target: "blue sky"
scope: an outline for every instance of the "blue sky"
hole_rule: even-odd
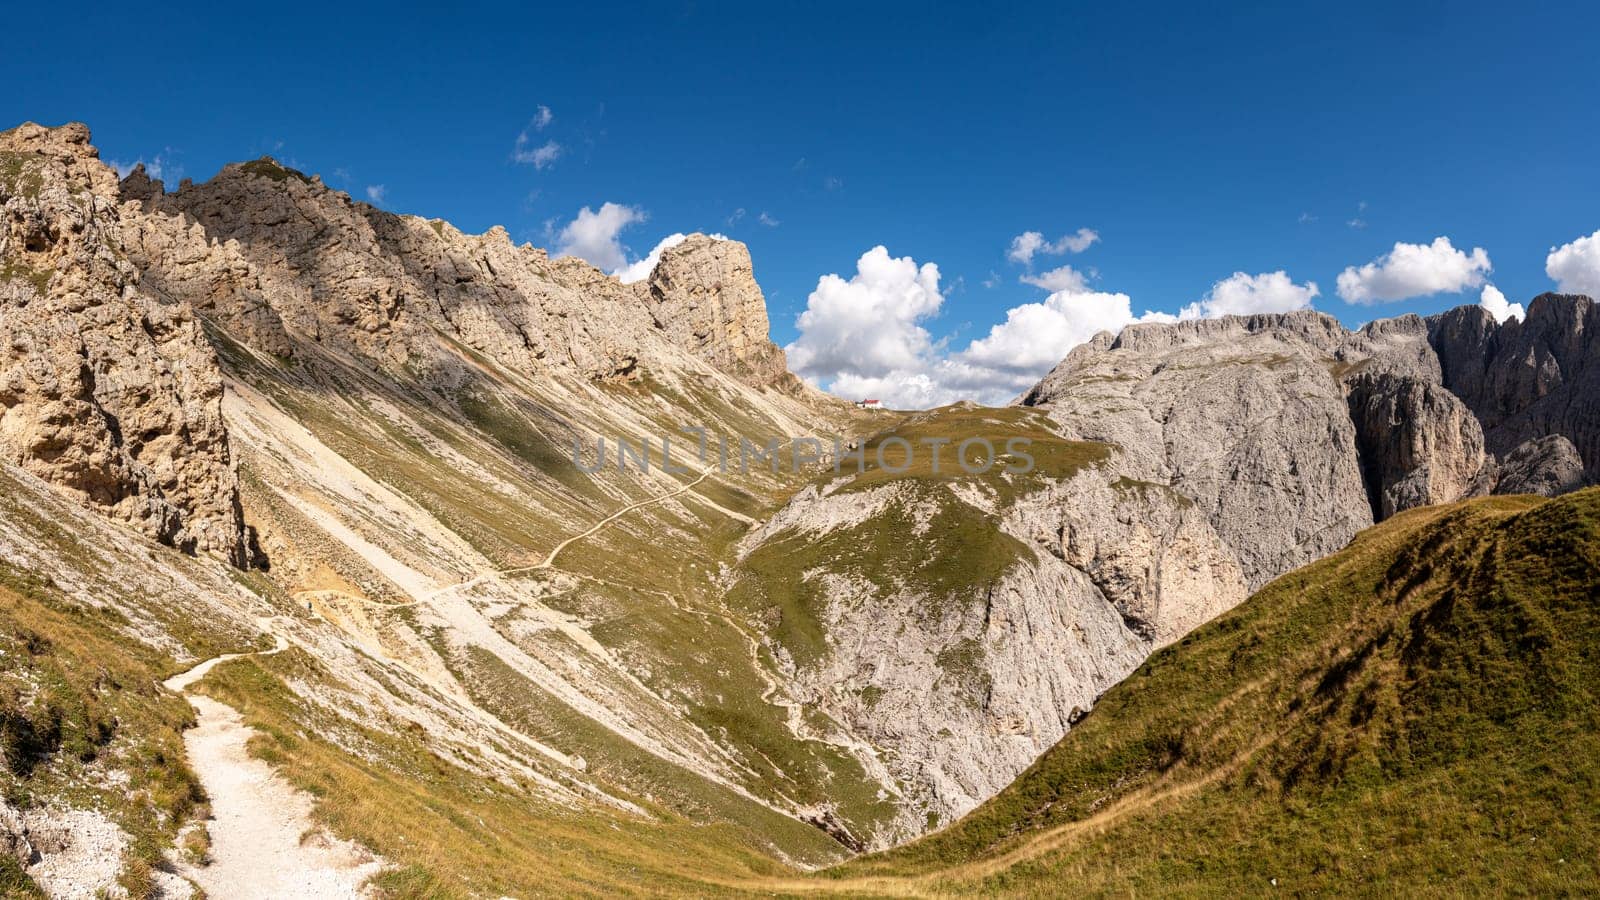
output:
[[[164,175],[206,179],[224,163],[268,153],[350,191],[393,211],[443,217],[472,232],[503,223],[517,239],[552,247],[582,207],[626,206],[633,221],[614,235],[630,262],[672,232],[717,231],[749,243],[780,343],[797,345],[813,377],[846,393],[875,390],[913,405],[968,390],[996,397],[1022,381],[1080,325],[1075,297],[1129,296],[1131,314],[1179,312],[1235,273],[1286,278],[1233,283],[1245,298],[1308,301],[1348,323],[1478,301],[1487,282],[1515,303],[1554,287],[1546,256],[1600,228],[1600,11],[1581,3],[1519,4],[1242,4],[1225,13],[1190,4],[1056,4],[991,13],[963,5],[678,4],[655,7],[244,6],[173,8],[122,5],[69,15],[41,3],[7,10],[0,121],[88,121],[106,159],[159,161]],[[1445,292],[1362,306],[1340,298],[1339,273],[1377,260],[1400,242],[1429,247],[1442,235],[1460,255],[1421,260],[1448,272],[1372,272],[1379,294],[1445,284]],[[1086,228],[1098,237],[1080,252],[1036,252],[1028,266],[1007,257],[1013,238],[1033,230],[1051,245]],[[1049,308],[1050,289],[1019,282],[1067,264],[1082,277]],[[1586,244],[1569,253],[1569,288],[1595,265]],[[867,276],[857,261],[881,244],[888,260]],[[972,351],[1019,307],[1013,332]],[[796,324],[809,302],[818,307],[804,336]],[[813,298],[828,273],[844,286]]]

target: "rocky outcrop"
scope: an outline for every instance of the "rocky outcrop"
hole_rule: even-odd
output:
[[[1493,492],[1505,494],[1534,494],[1553,497],[1579,489],[1587,483],[1583,461],[1571,441],[1562,435],[1556,434],[1527,441],[1511,452],[1498,466]]]
[[[742,242],[714,239],[698,233],[665,250],[641,291],[655,323],[674,344],[688,349],[724,371],[733,373],[755,386],[781,386],[791,390],[795,377],[789,372],[784,351],[771,341],[765,298],[753,275],[753,267],[747,247]]]
[[[1231,551],[1250,591],[1279,575],[1338,549],[1373,519],[1356,453],[1357,437],[1342,386],[1331,373],[1345,332],[1333,318],[1309,312],[1128,327],[1117,338],[1105,333],[1076,349],[1020,402],[1045,407],[1067,437],[1116,444],[1120,449],[1119,476],[1161,486],[1193,502]]]
[[[1357,454],[1362,468],[1375,520],[1385,519],[1404,509],[1454,501],[1470,494],[1475,480],[1487,461],[1481,428],[1467,406],[1442,386],[1421,378],[1381,370],[1359,372],[1345,379],[1351,419],[1357,435]]]
[[[1294,496],[1303,482],[1313,498],[1327,491],[1316,474],[1356,466],[1374,521],[1415,506],[1448,502],[1485,491],[1562,490],[1593,480],[1600,443],[1600,351],[1600,313],[1587,297],[1544,295],[1530,303],[1527,321],[1497,322],[1479,307],[1462,307],[1426,320],[1410,315],[1377,321],[1350,333],[1330,316],[1309,312],[1130,326],[1119,336],[1104,334],[1075,350],[1019,402],[1044,406],[1075,435],[1118,443],[1143,464],[1141,477],[1166,484],[1247,523],[1232,543],[1247,544],[1258,531],[1257,505],[1199,487],[1195,465],[1209,459],[1228,460],[1226,481],[1252,486],[1266,479],[1274,496]],[[1308,440],[1343,460],[1242,458],[1231,452],[1259,430],[1270,447],[1303,448]],[[1298,398],[1291,411],[1321,397],[1322,418],[1257,418],[1251,407],[1287,390]],[[1587,465],[1576,473],[1551,435],[1563,437]],[[1341,394],[1345,397],[1348,430],[1330,405]],[[1340,542],[1354,532],[1337,528],[1329,532]],[[1301,561],[1310,561],[1335,547],[1319,547]]]
[[[1544,294],[1529,302],[1525,320],[1511,319],[1499,324],[1478,307],[1461,307],[1428,319],[1430,341],[1440,360],[1443,385],[1467,404],[1482,423],[1488,451],[1502,458],[1529,440],[1558,434],[1567,438],[1578,451],[1591,478],[1600,470],[1600,306],[1587,296]]]
[[[195,305],[254,347],[288,357],[300,341],[332,348],[396,373],[447,386],[461,378],[461,348],[494,360],[512,371],[533,374],[557,370],[600,381],[636,377],[641,367],[659,372],[680,369],[693,357],[757,386],[793,389],[781,350],[770,342],[764,303],[744,245],[697,235],[667,252],[645,289],[624,284],[576,258],[553,258],[537,247],[515,244],[498,225],[481,235],[466,235],[443,221],[389,214],[329,188],[318,179],[264,158],[227,166],[210,181],[169,192],[137,170],[122,183],[122,197],[131,207],[128,245],[135,262],[165,292]]]
[[[918,834],[932,822],[950,822],[1002,789],[1090,709],[1101,693],[1132,671],[1148,654],[1244,599],[1246,582],[1233,554],[1192,501],[1162,486],[1131,482],[1097,466],[1000,507],[979,483],[935,485],[906,480],[863,492],[805,490],[741,544],[742,559],[774,542],[819,542],[832,546],[879,547],[919,540],[926,550],[911,567],[895,570],[878,554],[840,553],[829,565],[802,573],[824,599],[815,609],[826,652],[799,656],[778,639],[771,644],[797,702],[837,722],[880,753],[891,781],[903,795],[900,820],[877,840],[899,840]],[[917,570],[972,548],[943,545],[945,528],[956,519],[978,521],[999,540],[984,553],[1014,553],[993,578],[968,585],[928,584]]]
[[[1023,499],[1005,519],[1005,529],[1087,575],[1102,597],[1117,610],[1125,626],[1153,650],[1162,647],[1246,599],[1246,579],[1238,559],[1195,502],[1168,487],[1095,470]]]
[[[116,174],[100,160],[81,124],[49,129],[29,124],[0,135],[0,362],[0,448],[10,461],[111,516],[185,551],[217,553],[242,566],[251,556],[221,409],[222,382],[215,355],[188,305],[147,292],[122,245]]]

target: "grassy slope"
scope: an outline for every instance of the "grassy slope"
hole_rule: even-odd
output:
[[[327,682],[328,672],[298,649],[271,657],[239,660],[218,667],[197,689],[239,709],[249,725],[260,732],[250,749],[317,799],[316,816],[340,835],[356,838],[398,865],[375,880],[387,898],[420,898],[517,895],[614,896],[620,892],[694,894],[696,878],[715,872],[724,878],[748,878],[783,871],[780,864],[757,848],[764,842],[737,824],[695,822],[652,803],[653,819],[645,820],[592,807],[571,809],[537,798],[535,789],[485,780],[430,752],[406,722],[376,721],[363,725],[336,719],[284,689],[285,680],[314,685]],[[362,747],[362,754],[352,754],[306,734],[338,731],[345,743]],[[790,823],[803,839],[819,845],[825,840],[800,824]]]
[[[820,536],[789,531],[769,539],[740,562],[737,581],[727,601],[736,609],[767,622],[772,637],[801,665],[811,664],[828,650],[821,612],[828,600],[826,587],[806,574],[821,571],[860,575],[884,593],[904,588],[921,592],[938,601],[929,606],[929,615],[940,616],[947,605],[978,598],[1014,564],[1032,554],[1025,545],[997,529],[996,517],[956,500],[944,487],[958,482],[972,485],[1002,509],[1049,479],[1063,479],[1109,458],[1108,445],[1065,440],[1049,429],[1042,414],[1021,408],[994,409],[953,406],[895,418],[864,443],[864,463],[851,458],[840,460],[838,473],[826,466],[816,479],[819,486],[844,478],[835,490],[847,493],[895,484],[906,490],[882,512],[857,525]],[[988,471],[970,472],[962,468],[957,452],[965,440],[985,438],[998,454]],[[1007,440],[1022,437],[1032,463],[1006,454]],[[982,449],[968,446],[969,467],[977,471],[985,466]],[[931,502],[932,513],[920,524],[912,507]],[[1026,473],[1006,473],[1006,466],[1030,468]],[[945,442],[937,449],[938,466],[930,439]]]
[[[662,890],[676,871],[778,872],[772,855],[817,864],[838,860],[841,849],[819,829],[788,819],[644,752],[575,713],[481,652],[454,661],[485,710],[586,759],[595,778],[664,818],[648,828],[627,817],[595,816],[589,823],[513,792],[475,791],[473,776],[437,761],[404,735],[362,734],[361,746],[385,746],[390,765],[376,768],[292,736],[299,730],[334,727],[281,691],[274,674],[293,657],[223,667],[202,690],[215,690],[271,736],[256,748],[322,800],[318,816],[409,866],[386,879],[401,896],[552,889],[568,878],[596,887]],[[510,566],[541,558],[555,542],[624,503],[599,490],[605,480],[644,500],[663,488],[617,475],[614,461],[593,477],[577,471],[564,448],[540,436],[562,426],[515,384],[487,378],[445,400],[420,391],[410,395],[321,363],[280,370],[223,340],[230,368],[273,398],[333,449],[389,487],[412,498],[491,559]],[[581,589],[551,602],[585,618],[597,639],[627,656],[662,695],[676,698],[694,724],[719,737],[760,774],[747,787],[767,800],[818,803],[843,794],[841,814],[854,828],[869,830],[892,813],[858,762],[831,744],[797,740],[784,724],[784,710],[765,701],[744,631],[725,615],[712,576],[745,526],[707,508],[697,522],[646,507],[563,552],[559,568],[582,576]],[[513,508],[489,486],[467,477],[379,415],[365,397],[370,390],[422,425],[435,438],[573,519],[566,526],[537,510]],[[781,479],[732,476],[702,483],[707,496],[752,516],[771,514]],[[690,386],[696,410],[735,409],[706,390]],[[613,388],[645,409],[664,387]],[[434,811],[468,802],[474,813],[441,821]],[[763,434],[773,428],[743,414],[739,425]],[[658,430],[674,434],[676,417],[666,415]],[[396,840],[428,834],[428,847]]]
[[[865,443],[863,464],[851,458],[840,461],[840,473],[852,477],[840,490],[863,490],[896,481],[911,480],[927,483],[977,482],[991,489],[1004,504],[1039,486],[1044,478],[1067,478],[1081,469],[1104,461],[1110,457],[1110,445],[1062,439],[1052,428],[1044,413],[1023,407],[992,408],[955,405],[906,416],[873,436]],[[966,460],[959,455],[965,441],[985,439],[997,454],[989,471],[979,472],[989,461],[981,443],[965,444]],[[1021,439],[1020,447],[1032,460],[1007,452],[1008,440]],[[1004,472],[1007,467],[1030,470],[1017,475]],[[907,460],[906,444],[914,451]],[[825,477],[838,477],[830,470]]]
[[[1600,636],[1600,488],[1545,503],[1529,498],[1494,498],[1406,513],[1360,535],[1345,552],[1274,581],[1244,605],[1163,651],[1105,697],[1090,716],[1003,793],[945,832],[832,871],[840,887],[906,892],[965,889],[1014,893],[1260,893],[1273,884],[1298,893],[1374,889],[1437,893],[1574,892],[1600,882]]]
[[[0,748],[5,764],[0,771],[0,789],[7,804],[20,808],[60,805],[105,811],[131,838],[121,883],[137,895],[148,888],[151,868],[173,844],[180,825],[203,812],[204,792],[184,761],[181,732],[194,718],[184,700],[157,690],[156,683],[176,668],[171,658],[126,637],[117,613],[87,608],[62,597],[47,581],[0,562],[0,706]],[[13,897],[42,896],[9,854],[0,853],[0,896]],[[125,771],[129,782],[121,789],[107,775]]]

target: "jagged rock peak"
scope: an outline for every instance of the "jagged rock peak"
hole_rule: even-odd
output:
[[[1438,355],[1444,385],[1466,403],[1482,422],[1489,451],[1503,458],[1530,440],[1558,433],[1568,438],[1583,459],[1591,481],[1600,470],[1600,306],[1587,296],[1545,293],[1529,302],[1525,320],[1510,319],[1498,325],[1487,313],[1475,307],[1462,307],[1428,318],[1429,342]]]
[[[777,385],[789,376],[785,353],[770,340],[770,326],[765,299],[753,273],[753,264],[745,243],[695,233],[665,250],[645,283],[644,295],[654,321],[672,342],[694,352],[703,359],[758,386]]]
[[[1527,320],[1498,323],[1481,307],[1462,307],[1425,319],[1412,314],[1374,321],[1351,333],[1328,315],[1312,311],[1128,326],[1120,335],[1104,333],[1075,349],[1018,402],[1051,408],[1057,418],[1076,423],[1099,417],[1115,422],[1134,399],[1166,426],[1166,446],[1193,446],[1195,435],[1172,429],[1188,405],[1209,405],[1208,419],[1235,422],[1251,404],[1235,386],[1249,382],[1259,397],[1292,389],[1303,398],[1344,399],[1355,442],[1334,441],[1334,451],[1355,457],[1375,519],[1415,506],[1446,502],[1490,490],[1566,491],[1593,480],[1600,462],[1600,309],[1582,296],[1544,294],[1530,302]],[[1308,437],[1262,421],[1253,440],[1258,444],[1263,428],[1285,447],[1304,446]],[[1260,457],[1247,455],[1234,479],[1260,479]],[[1196,445],[1178,470],[1192,469],[1217,450]],[[1086,433],[1103,433],[1116,440],[1115,428],[1074,424]],[[1588,466],[1575,471],[1569,447]],[[1345,423],[1329,422],[1336,439]]]
[[[30,123],[0,134],[0,433],[0,450],[8,460],[110,517],[128,522],[159,540],[189,551],[214,552],[241,566],[253,557],[238,497],[238,483],[221,414],[222,383],[216,356],[187,304],[167,301],[146,290],[124,247],[115,173],[99,159],[86,126],[75,123],[52,129]]]
[[[520,372],[560,369],[598,380],[633,377],[637,369],[682,369],[686,354],[759,387],[793,388],[782,352],[769,339],[765,304],[744,245],[695,235],[667,252],[646,283],[626,286],[577,257],[552,258],[545,250],[514,243],[504,227],[469,236],[445,222],[381,211],[269,157],[228,165],[209,181],[164,194],[141,173],[130,173],[122,197],[141,203],[145,221],[136,252],[137,262],[170,291],[211,314],[252,345],[289,357],[304,343],[331,345],[397,371],[427,372],[431,378],[450,383],[460,357],[438,343],[441,335]]]
[[[1264,334],[1292,336],[1309,341],[1318,346],[1335,346],[1348,333],[1335,317],[1312,310],[1302,310],[1294,312],[1186,320],[1173,323],[1143,323],[1128,326],[1109,344],[1110,348],[1137,351],[1155,351],[1188,344],[1216,342],[1233,336]]]

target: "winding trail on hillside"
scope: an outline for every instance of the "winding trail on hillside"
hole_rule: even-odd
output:
[[[247,744],[254,733],[236,709],[209,697],[189,692],[189,688],[220,664],[241,658],[271,656],[291,646],[270,620],[262,624],[276,639],[271,650],[225,654],[208,659],[162,683],[165,688],[184,696],[197,713],[197,725],[184,732],[185,751],[209,798],[212,818],[205,824],[210,837],[209,865],[181,867],[182,874],[200,886],[208,896],[270,900],[286,897],[338,900],[370,896],[363,884],[388,864],[356,844],[327,837],[312,821],[313,798],[294,787],[267,763],[250,755]]]
[[[437,599],[453,592],[470,589],[489,582],[516,575],[552,569],[558,556],[571,545],[594,535],[628,513],[640,508],[669,500],[689,492],[713,474],[714,468],[708,465],[695,480],[667,493],[644,499],[623,507],[608,515],[584,531],[560,542],[537,564],[506,568],[485,573],[435,589],[418,598],[396,603],[380,601],[348,594],[342,595],[370,606],[387,609],[401,609]],[[326,593],[319,591],[298,591],[294,596],[298,597]]]
[[[626,514],[640,508],[665,501],[686,494],[712,474],[714,468],[707,466],[696,479],[670,492],[636,502],[621,508],[602,519],[588,529],[557,544],[539,564],[504,569],[488,573],[438,589],[423,598],[430,600],[454,591],[468,589],[493,580],[514,575],[551,569],[560,553],[568,547],[597,533]]]

